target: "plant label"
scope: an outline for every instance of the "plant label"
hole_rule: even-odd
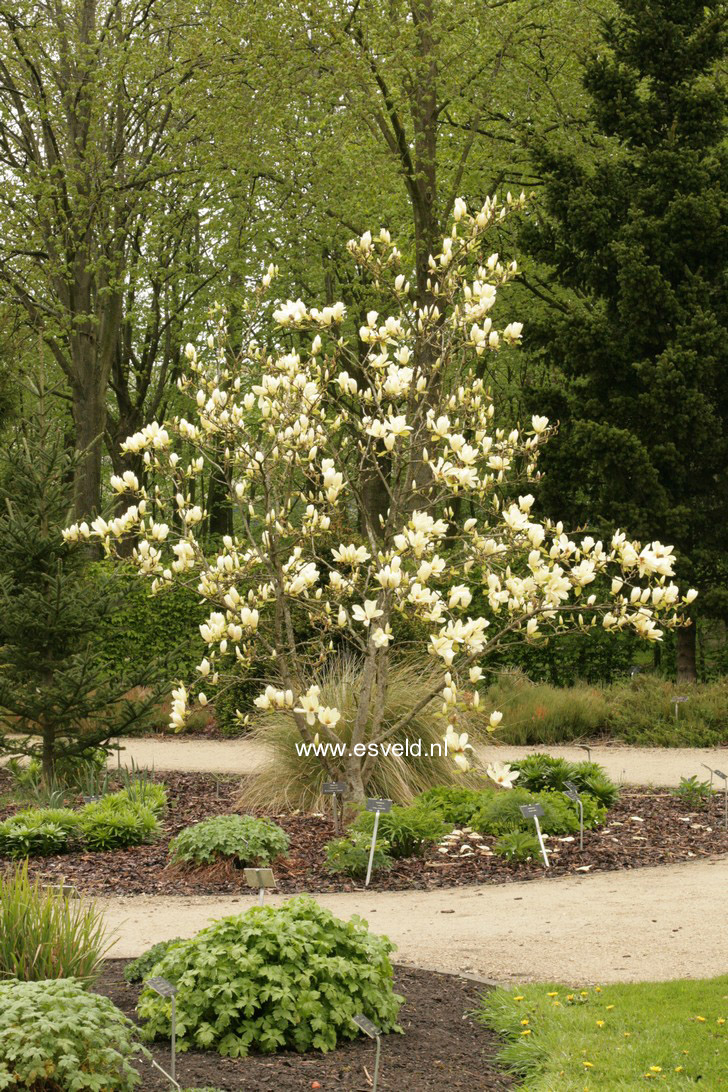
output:
[[[324,782],[322,788],[322,793],[325,795],[345,794],[347,787],[347,783],[342,781],[335,781],[333,782]]]
[[[366,806],[366,810],[375,813],[387,813],[391,811],[392,807],[392,799],[386,799],[372,798],[367,800]]]
[[[716,769],[713,772],[719,777],[723,779],[724,781],[728,779],[728,775],[720,770]]]
[[[147,979],[144,985],[152,989],[159,995],[163,997],[174,997],[177,991],[177,987],[168,980],[160,976]]]
[[[259,897],[258,904],[263,907],[264,904],[265,889],[275,887],[276,883],[273,871],[269,868],[244,868],[244,874],[245,882],[251,888],[258,890]]]
[[[538,818],[544,816],[544,808],[539,804],[533,804],[531,805],[521,805],[519,809],[524,817],[533,819],[545,867],[549,868],[550,866]]]
[[[580,834],[580,850],[583,850],[583,836],[584,832],[583,811],[583,804],[577,788],[572,781],[565,781],[564,794],[571,800],[576,803],[579,810]]]
[[[353,1021],[365,1034],[371,1038],[375,1038],[382,1033],[381,1032],[372,1021],[362,1014],[358,1014],[352,1017]]]

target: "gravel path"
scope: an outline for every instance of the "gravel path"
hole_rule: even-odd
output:
[[[558,981],[571,985],[715,976],[728,968],[728,905],[726,901],[728,862],[724,859],[548,881],[396,893],[353,893],[316,896],[317,900],[345,919],[355,912],[364,916],[374,931],[388,935],[398,945],[397,962],[444,972],[469,973],[495,982]],[[136,897],[97,900],[118,937],[112,955],[120,957],[137,956],[154,942],[178,935],[190,936],[216,917],[242,912],[255,901],[252,897]],[[270,896],[273,906],[283,900]]]
[[[144,766],[153,766],[158,770],[188,771],[245,774],[266,762],[266,752],[263,747],[245,740],[216,741],[163,736],[153,739],[128,740],[123,744],[122,761]],[[594,744],[590,749],[591,758],[604,766],[611,777],[619,783],[661,786],[677,786],[681,777],[696,774],[702,779],[710,776],[701,764],[728,770],[728,749],[668,748],[645,748]],[[478,753],[485,761],[517,759],[538,750],[576,760],[587,758],[587,750],[578,746],[520,747],[502,744],[478,747]]]

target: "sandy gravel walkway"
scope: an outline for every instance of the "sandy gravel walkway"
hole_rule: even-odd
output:
[[[173,737],[160,737],[156,739],[127,740],[121,758],[129,765],[132,759],[139,765],[153,766],[158,770],[212,772],[234,774],[245,774],[266,761],[265,748],[245,740],[216,741]],[[645,748],[604,745],[590,748],[591,758],[602,764],[617,783],[652,784],[656,786],[677,785],[681,777],[697,774],[702,778],[710,776],[700,763],[728,771],[728,749],[666,748]],[[486,760],[509,761],[540,749],[570,759],[580,760],[587,757],[586,749],[570,746],[544,747],[518,747],[505,745],[479,747],[479,754]],[[116,757],[110,762],[116,765]]]
[[[465,972],[498,982],[558,980],[572,985],[711,976],[728,971],[728,860],[717,860],[583,877],[448,890],[320,895],[317,900],[343,918],[357,912],[365,917],[374,931],[387,934],[398,946],[397,961],[440,971]],[[120,957],[135,956],[157,941],[178,935],[190,936],[214,918],[241,912],[254,903],[253,897],[135,897],[97,900],[118,937],[113,954]]]

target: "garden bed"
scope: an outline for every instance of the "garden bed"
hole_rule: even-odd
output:
[[[407,998],[398,1018],[405,1035],[391,1034],[382,1039],[382,1060],[379,1086],[382,1092],[412,1088],[422,1092],[439,1092],[443,1088],[470,1092],[474,1089],[497,1090],[512,1088],[515,1082],[498,1068],[494,1055],[502,1044],[498,1037],[479,1026],[467,1015],[477,1009],[484,987],[459,977],[395,966],[395,989]],[[259,1092],[298,1092],[320,1086],[323,1091],[337,1089],[365,1092],[370,1089],[374,1058],[374,1043],[362,1037],[327,1054],[296,1054],[291,1052],[238,1059],[224,1058],[213,1052],[188,1052],[178,1056],[177,1078],[182,1086],[212,1087],[230,1092],[254,1089]],[[140,987],[127,984],[122,975],[126,960],[106,960],[103,974],[94,989],[108,996],[133,1020]],[[166,1092],[170,1084],[148,1062],[139,1063],[143,1092]],[[169,1069],[169,1044],[163,1041],[150,1046],[157,1063]]]
[[[547,842],[552,867],[546,871],[540,861],[508,862],[489,854],[494,838],[471,839],[466,835],[445,855],[434,845],[423,857],[395,861],[393,869],[374,873],[370,887],[376,890],[425,889],[481,883],[500,883],[569,874],[651,866],[728,853],[728,836],[722,827],[723,803],[716,795],[705,808],[689,807],[669,792],[634,788],[624,789],[603,827],[585,832],[583,852],[579,848],[578,834],[571,841],[552,837]],[[165,773],[157,776],[169,786],[170,808],[164,823],[164,837],[158,843],[109,852],[80,852],[30,860],[30,872],[55,880],[62,876],[81,891],[101,895],[146,894],[227,894],[246,890],[242,872],[220,877],[205,870],[186,875],[166,871],[168,840],[187,825],[212,816],[231,812],[242,788],[240,781],[203,774]],[[276,862],[274,869],[280,891],[285,893],[355,891],[363,884],[324,868],[324,845],[334,837],[333,824],[327,816],[273,815],[292,841],[289,856]],[[460,853],[461,844],[471,848],[471,853]]]

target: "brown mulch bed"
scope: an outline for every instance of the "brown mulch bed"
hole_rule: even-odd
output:
[[[475,1009],[486,987],[459,977],[395,966],[395,990],[407,998],[398,1018],[405,1033],[383,1036],[379,1088],[384,1092],[399,1092],[407,1088],[423,1092],[440,1092],[444,1087],[459,1092],[510,1089],[515,1082],[498,1068],[494,1058],[500,1044],[496,1036],[477,1024],[467,1015]],[[371,1089],[375,1043],[362,1037],[327,1054],[313,1053],[302,1055],[290,1052],[239,1059],[224,1058],[212,1052],[192,1051],[177,1056],[177,1080],[184,1087],[212,1087],[230,1092],[241,1090],[263,1092],[299,1092],[319,1086],[323,1092],[342,1090],[365,1092]],[[95,990],[109,997],[133,1020],[140,986],[127,984],[123,978],[124,960],[108,960]],[[147,1061],[138,1062],[144,1092],[165,1092],[171,1085]],[[150,1047],[157,1063],[169,1070],[170,1043],[161,1041]]]
[[[547,840],[552,866],[547,872],[539,861],[511,864],[478,849],[480,845],[487,851],[495,839],[461,842],[473,847],[472,855],[460,855],[459,846],[446,857],[434,845],[424,857],[398,861],[390,871],[375,873],[370,886],[374,890],[425,889],[483,883],[500,883],[573,873],[635,868],[728,854],[728,834],[723,830],[723,798],[716,795],[706,808],[691,809],[666,790],[625,788],[603,828],[585,832],[584,851],[579,851],[578,834],[573,841]],[[211,874],[204,870],[194,875],[172,874],[167,868],[167,842],[185,826],[211,816],[232,812],[241,790],[239,779],[228,779],[205,774],[167,773],[158,775],[169,787],[170,809],[164,825],[165,837],[156,844],[109,852],[82,852],[32,860],[31,873],[57,878],[61,876],[84,892],[106,895],[139,894],[227,894],[246,890],[241,872]],[[291,841],[290,856],[275,863],[275,873],[279,890],[285,893],[350,891],[361,889],[363,883],[329,872],[324,866],[324,844],[334,836],[333,824],[328,816],[284,814],[273,817],[287,832]]]

